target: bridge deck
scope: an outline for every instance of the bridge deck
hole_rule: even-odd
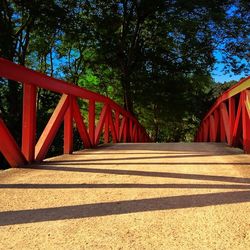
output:
[[[0,172],[0,249],[152,249],[250,249],[250,155],[244,155],[241,150],[229,148],[222,144],[204,143],[191,144],[175,143],[168,144],[120,144],[53,158],[39,165],[34,165],[28,168],[14,169]]]

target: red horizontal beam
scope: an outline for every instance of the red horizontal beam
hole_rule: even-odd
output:
[[[64,153],[71,153],[73,149],[73,121],[74,119],[80,135],[86,148],[98,145],[105,123],[104,139],[108,143],[111,131],[113,142],[121,141],[123,139],[124,142],[132,140],[137,141],[149,141],[150,139],[145,130],[134,116],[109,98],[61,80],[55,79],[46,75],[21,66],[0,57],[0,77],[15,81],[24,85],[23,106],[22,146],[22,151],[18,146],[14,139],[2,120],[0,118],[0,134],[2,137],[0,143],[0,150],[11,166],[18,166],[34,160],[40,161],[44,159],[56,135],[61,124],[64,120]],[[60,100],[37,143],[36,142],[36,114],[37,88],[41,88],[56,92],[63,95]],[[77,103],[77,98],[85,99],[89,101],[89,112],[88,131],[85,125],[84,121]],[[99,118],[99,124],[95,126],[96,109],[95,102],[100,102],[104,105]],[[136,130],[136,134],[132,131]]]
[[[59,93],[64,94],[70,95],[84,99],[92,100],[93,101],[105,103],[109,105],[112,109],[128,117],[141,126],[136,119],[132,114],[125,110],[112,100],[109,98],[81,87],[74,85],[64,81],[53,78],[41,73],[27,68],[21,65],[16,64],[6,59],[0,58],[0,77],[6,78],[12,80],[23,83],[28,83],[36,86],[42,88]]]

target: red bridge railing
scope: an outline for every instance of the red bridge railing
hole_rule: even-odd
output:
[[[195,141],[200,142],[227,142],[230,146],[243,148],[246,153],[250,153],[250,77],[244,79],[234,86],[225,92],[220,96],[202,121],[199,129],[196,136]]]
[[[55,79],[16,64],[4,59],[0,58],[0,77],[15,81],[23,84],[22,142],[20,149],[7,127],[3,119],[0,116],[0,151],[12,167],[20,166],[35,161],[42,161],[45,157],[51,145],[62,122],[64,122],[64,154],[70,154],[73,150],[73,121],[74,121],[85,148],[89,148],[97,146],[100,142],[101,133],[104,132],[104,143],[110,142],[110,132],[113,143],[122,142],[146,142],[150,140],[149,136],[133,115],[125,110],[109,98],[80,87],[70,84],[64,81]],[[46,126],[37,142],[36,141],[36,114],[37,92],[38,87],[62,94],[61,98]],[[88,101],[88,118],[82,116],[77,100],[78,98],[83,99]],[[103,105],[97,126],[95,125],[96,117],[96,103],[102,103]],[[88,119],[88,129],[85,124],[85,119]]]

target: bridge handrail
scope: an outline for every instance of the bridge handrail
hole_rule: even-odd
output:
[[[132,114],[125,110],[112,100],[110,98],[78,86],[69,83],[63,80],[56,79],[39,72],[32,70],[21,65],[16,64],[6,59],[0,58],[0,77],[6,78],[14,81],[24,83],[28,83],[34,85],[38,87],[52,91],[63,94],[72,95],[84,99],[93,100],[97,102],[107,103],[122,114],[129,116],[135,121],[137,122],[137,120]]]
[[[234,96],[247,89],[250,88],[250,76],[241,80],[236,84],[231,87],[219,96],[214,104],[210,109],[203,119],[204,121],[222,102],[223,102]]]
[[[197,133],[194,141],[203,142],[227,142],[230,146],[239,147],[243,148],[246,153],[250,153],[250,85],[250,77],[246,77],[248,78],[243,79],[223,93],[216,101],[207,113],[201,122]]]
[[[145,129],[132,114],[120,106],[108,97],[102,95],[72,84],[62,80],[57,79],[16,64],[6,59],[0,58],[0,77],[23,84],[23,113],[22,136],[22,148],[21,150],[0,116],[0,134],[4,135],[0,143],[0,151],[5,157],[12,167],[19,166],[30,162],[43,160],[63,120],[64,120],[64,153],[72,153],[73,147],[72,129],[74,120],[82,140],[86,148],[91,147],[95,147],[100,141],[101,132],[104,132],[104,140],[107,144],[110,140],[110,132],[113,142],[145,142],[150,140],[150,139]],[[41,88],[61,94],[63,95],[37,143],[35,142],[36,132],[36,110],[37,88]],[[84,99],[89,101],[89,128],[86,127],[77,102],[77,98]],[[102,103],[103,105],[97,126],[95,126],[95,103]]]

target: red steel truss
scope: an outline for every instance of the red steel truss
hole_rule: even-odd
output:
[[[225,142],[229,145],[235,147],[242,147],[245,153],[250,153],[250,77],[244,79],[238,83],[225,92],[220,96],[202,121],[199,129],[195,137],[195,141],[200,142]]]
[[[139,123],[137,119],[109,98],[80,87],[70,84],[64,81],[55,79],[4,59],[0,58],[0,77],[12,80],[23,84],[23,100],[22,143],[21,150],[0,116],[0,151],[12,167],[17,167],[35,161],[41,161],[45,158],[50,146],[52,143],[61,124],[64,122],[64,153],[68,154],[72,153],[73,147],[73,121],[77,128],[85,148],[89,148],[97,146],[100,142],[100,138],[103,131],[104,142],[108,144],[112,138],[113,143],[122,142],[148,142],[150,139],[146,131]],[[37,92],[38,87],[62,94],[61,98],[51,117],[37,142],[36,141],[36,114]],[[83,118],[77,100],[80,98],[88,102],[88,117]],[[96,103],[100,103],[103,105],[97,125],[96,124]],[[87,120],[88,129],[85,124]]]

